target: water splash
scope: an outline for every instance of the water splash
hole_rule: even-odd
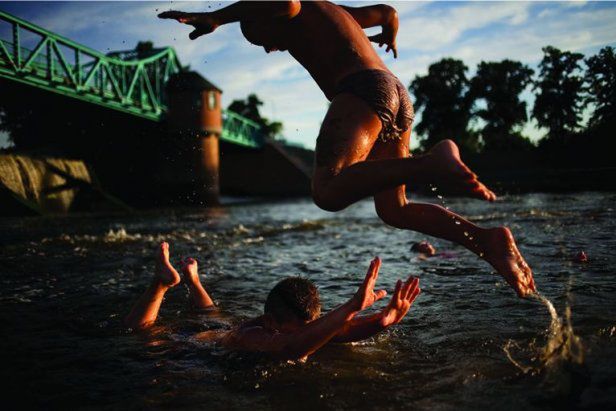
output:
[[[534,374],[538,373],[544,369],[549,369],[559,364],[566,363],[581,365],[584,360],[584,351],[582,343],[580,339],[574,332],[571,322],[571,310],[568,304],[565,310],[564,322],[558,314],[554,306],[550,300],[539,293],[536,293],[531,296],[542,303],[547,309],[550,315],[551,320],[547,335],[547,341],[543,347],[535,347],[535,340],[530,344],[529,348],[535,352],[530,364],[524,364],[514,359],[511,353],[511,347],[520,348],[518,344],[512,340],[508,341],[503,348],[509,360],[524,373],[530,373]]]

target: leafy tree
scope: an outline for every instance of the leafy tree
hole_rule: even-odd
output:
[[[271,121],[261,115],[259,108],[263,105],[263,101],[260,100],[256,94],[252,93],[244,100],[235,100],[228,106],[228,110],[235,112],[259,124],[263,133],[270,138],[274,138],[279,134],[280,134],[283,128],[283,123],[276,121]]]
[[[471,81],[469,96],[473,101],[482,100],[485,104],[485,108],[477,110],[474,114],[486,123],[480,132],[486,149],[522,148],[532,146],[528,140],[521,136],[516,129],[528,120],[526,109],[526,103],[520,100],[520,94],[531,83],[533,70],[519,62],[510,60],[504,60],[500,62],[480,62],[477,72]]]
[[[580,73],[581,67],[580,63],[584,56],[579,53],[563,52],[556,48],[549,46],[543,48],[544,56],[539,66],[540,70],[539,78],[534,84],[539,93],[536,97],[532,114],[540,126],[548,128],[548,135],[550,139],[561,138],[579,128],[583,103],[582,95],[583,89],[583,78]]]
[[[467,93],[469,86],[469,81],[466,75],[468,68],[462,61],[451,58],[445,58],[429,66],[428,73],[424,76],[416,76],[409,86],[409,90],[413,93],[415,108],[421,112],[421,119],[414,128],[422,137],[422,146],[427,149],[442,140],[450,138],[457,142],[463,149],[477,151],[477,137],[468,131],[468,126],[471,116],[471,109],[472,101],[467,98]]]
[[[604,48],[596,55],[586,59],[587,69],[585,79],[587,86],[588,96],[586,102],[594,105],[594,111],[589,123],[593,126],[616,121],[616,56],[614,52],[614,48],[609,46]]]
[[[148,41],[139,41],[135,48],[135,51],[140,55],[146,55],[154,49],[154,46],[152,41],[146,40]]]

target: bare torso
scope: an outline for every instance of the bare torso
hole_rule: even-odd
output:
[[[326,1],[303,1],[300,13],[292,19],[270,19],[266,21],[241,22],[242,31],[247,40],[254,44],[265,47],[266,51],[287,50],[310,74],[330,101],[334,96],[337,83],[349,74],[366,69],[378,69],[388,71],[360,26],[347,11],[341,7]]]

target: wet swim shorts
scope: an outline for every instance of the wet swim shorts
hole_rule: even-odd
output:
[[[353,73],[342,79],[339,83],[335,94],[350,93],[362,99],[376,112],[382,123],[382,129],[378,137],[383,141],[387,141],[400,138],[403,132],[410,128],[414,117],[414,110],[408,92],[401,82],[392,74],[386,71],[374,69]]]

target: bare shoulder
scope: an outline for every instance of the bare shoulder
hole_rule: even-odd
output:
[[[280,347],[278,341],[277,334],[270,331],[260,326],[244,326],[227,332],[220,342],[225,348],[243,351],[268,352],[277,351]]]

